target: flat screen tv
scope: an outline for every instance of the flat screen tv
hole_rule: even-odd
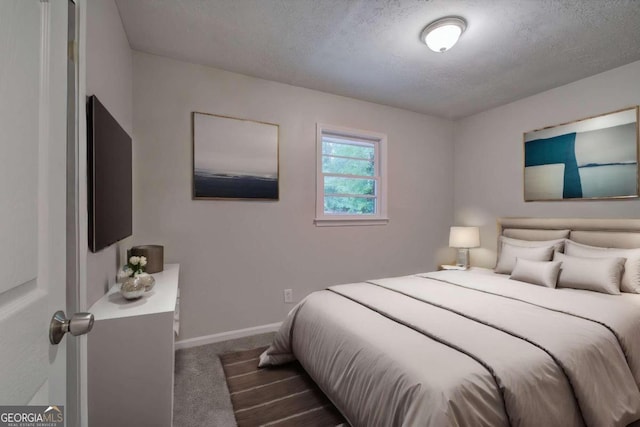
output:
[[[96,252],[132,234],[132,139],[98,99],[95,95],[89,97],[87,105],[88,157],[88,203],[89,247],[92,252]]]

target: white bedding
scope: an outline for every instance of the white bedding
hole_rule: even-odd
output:
[[[624,426],[640,418],[640,295],[610,295],[571,289],[550,289],[510,280],[507,276],[479,271],[446,271],[337,286],[312,294],[294,308],[282,326],[272,345],[261,357],[260,366],[280,364],[297,359],[353,426],[591,426],[595,427]]]

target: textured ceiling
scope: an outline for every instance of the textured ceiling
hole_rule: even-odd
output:
[[[294,85],[361,99],[447,118],[460,118],[635,61],[640,59],[640,0],[116,0],[131,47],[138,50]],[[460,15],[468,21],[468,27],[457,45],[445,54],[434,53],[418,40],[420,32],[431,21],[447,15]]]

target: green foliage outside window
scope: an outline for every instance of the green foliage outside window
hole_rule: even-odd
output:
[[[322,171],[327,174],[346,175],[352,176],[324,176],[324,212],[331,214],[371,215],[376,213],[376,201],[374,197],[357,197],[361,196],[376,196],[375,179],[366,179],[375,176],[375,150],[373,144],[361,144],[357,145],[325,141],[323,143]]]

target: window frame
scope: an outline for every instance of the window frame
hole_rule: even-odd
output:
[[[326,124],[317,122],[316,133],[316,216],[314,221],[317,226],[380,225],[388,224],[389,219],[387,215],[387,134]],[[373,177],[361,177],[374,179],[376,183],[376,215],[360,215],[328,214],[324,212],[324,176],[337,176],[331,173],[325,174],[322,169],[323,149],[323,138],[324,134],[332,134],[336,136],[355,139],[374,143],[375,150],[374,161],[374,168],[375,172]],[[352,178],[361,178],[359,175]]]

